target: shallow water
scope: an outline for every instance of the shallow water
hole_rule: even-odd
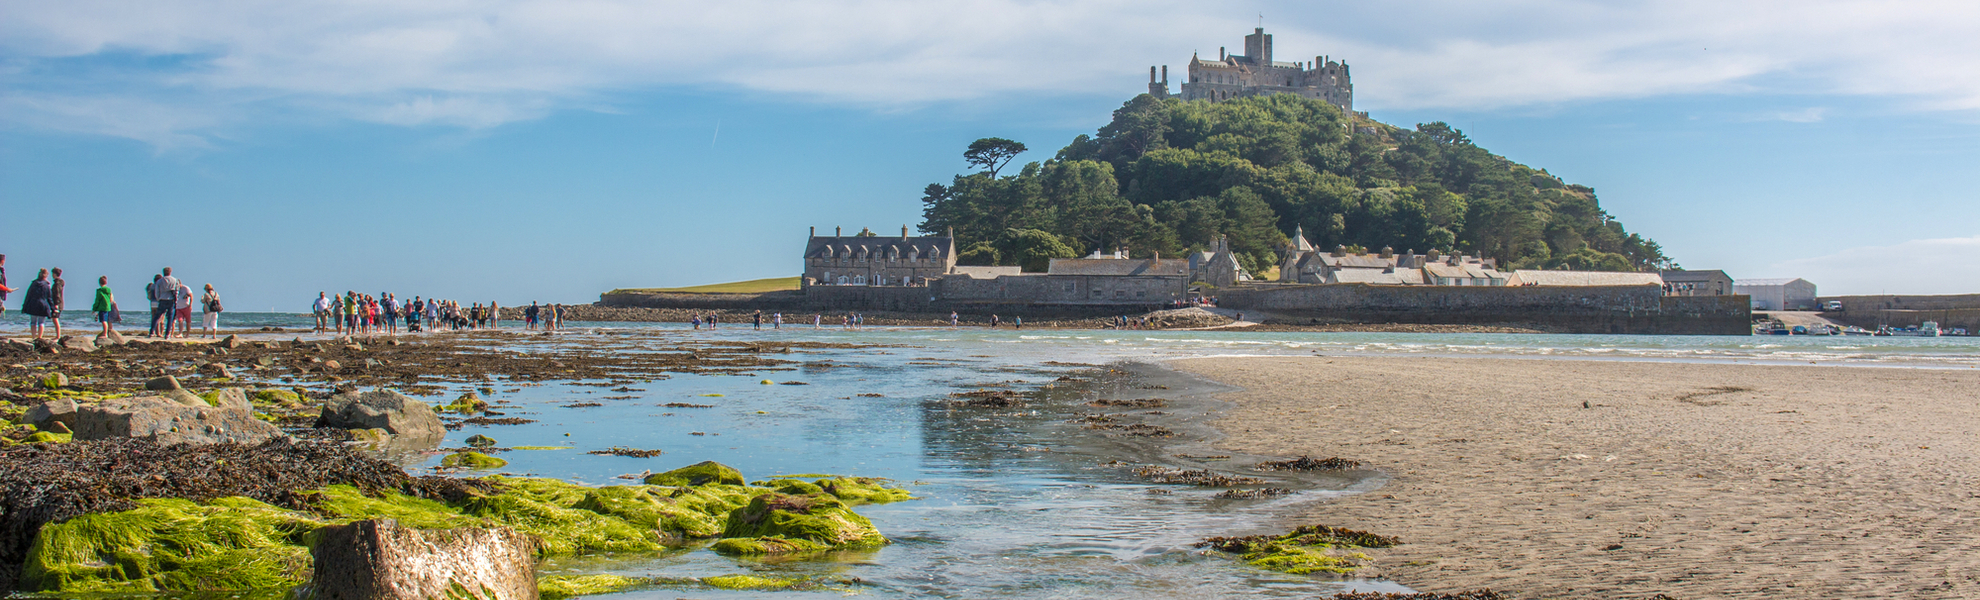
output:
[[[1241,472],[1247,456],[1224,461],[1182,458],[1218,453],[1207,444],[1216,434],[1202,425],[1220,405],[1206,396],[1220,388],[1153,367],[1139,368],[1137,378],[1086,392],[1176,400],[1164,424],[1195,438],[1168,442],[1102,437],[1065,422],[1088,409],[1072,396],[1036,402],[1022,409],[956,408],[945,402],[949,393],[1007,382],[1018,390],[1038,387],[1082,368],[1068,363],[1105,364],[1197,356],[1334,355],[1488,356],[1539,359],[1688,361],[1960,369],[1980,368],[1980,338],[1924,338],[1200,332],[906,328],[757,330],[731,324],[711,333],[673,324],[572,323],[565,335],[522,342],[609,341],[604,351],[631,352],[663,348],[682,338],[876,343],[885,347],[796,352],[789,359],[843,365],[736,375],[689,375],[632,384],[633,393],[568,383],[524,386],[495,381],[489,399],[511,401],[500,411],[540,421],[528,425],[469,427],[448,435],[448,447],[475,433],[494,437],[503,446],[567,446],[571,449],[506,451],[506,472],[600,485],[629,482],[614,476],[666,470],[707,459],[730,464],[754,480],[776,474],[827,473],[894,478],[913,491],[916,501],[858,508],[896,543],[882,550],[789,561],[732,560],[697,547],[651,556],[568,559],[546,564],[546,571],[685,577],[740,573],[857,577],[857,593],[885,597],[976,597],[1089,598],[1205,596],[1314,597],[1348,589],[1402,591],[1388,582],[1272,574],[1189,548],[1203,537],[1278,532],[1299,524],[1284,519],[1300,505],[1379,485],[1379,479],[1326,478],[1274,481],[1301,493],[1268,500],[1216,500],[1217,489],[1153,485],[1137,480],[1119,461]],[[618,598],[759,597],[765,593],[667,587],[613,595]],[[299,315],[234,313],[228,327],[308,326]],[[613,446],[664,450],[665,455],[647,459],[584,454]],[[842,591],[780,592],[779,597],[842,596]],[[716,405],[711,408],[667,408],[669,402]],[[578,402],[600,402],[600,407],[564,408]],[[0,331],[17,331],[13,313]],[[763,385],[763,379],[809,385]],[[431,468],[438,455],[415,462]]]

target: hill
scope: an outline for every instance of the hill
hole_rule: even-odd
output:
[[[1279,250],[1297,228],[1318,247],[1456,250],[1499,259],[1504,267],[1633,271],[1673,267],[1656,243],[1630,232],[1600,207],[1592,188],[1566,183],[1551,174],[1490,153],[1441,121],[1406,129],[1345,115],[1330,103],[1287,95],[1250,97],[1218,103],[1141,95],[1125,103],[1095,135],[1080,135],[1048,161],[1026,164],[1015,174],[998,176],[998,168],[1024,146],[998,137],[977,141],[964,156],[986,170],[925,188],[923,232],[954,228],[963,264],[1021,264],[1035,269],[1047,259],[1127,246],[1132,256],[1176,255],[1206,247],[1218,234],[1227,235],[1247,270],[1258,274],[1276,263]]]
[[[615,289],[606,294],[651,293],[692,293],[715,294],[749,294],[800,289],[799,277],[785,277],[753,280],[677,288],[651,288]]]

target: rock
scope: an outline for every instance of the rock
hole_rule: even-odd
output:
[[[317,426],[347,429],[381,428],[395,435],[418,437],[439,437],[445,434],[444,426],[431,408],[421,402],[392,390],[376,390],[360,394],[347,392],[332,396],[325,405]]]
[[[212,378],[232,378],[234,375],[226,365],[219,363],[209,363],[200,366],[200,370]]]
[[[177,379],[169,375],[164,376],[151,379],[145,382],[144,389],[150,391],[161,391],[181,389],[182,387]]]
[[[318,529],[312,550],[313,578],[299,596],[315,600],[424,600],[430,598],[455,598],[483,600],[534,600],[539,595],[534,566],[539,539],[506,527],[421,530],[402,526],[392,519],[363,521]]]
[[[6,338],[0,341],[0,351],[9,354],[27,354],[35,351],[35,347],[32,343],[22,340],[10,338]]]
[[[245,390],[238,388],[224,388],[212,393],[208,400],[211,405],[221,408],[252,413],[253,409]]]
[[[465,443],[470,446],[478,448],[483,448],[495,446],[498,442],[494,439],[481,434],[477,434],[466,439]]]
[[[196,407],[212,407],[214,405],[198,395],[186,390],[180,389],[173,389],[165,392],[159,396],[179,403],[187,406]]]
[[[242,343],[238,336],[231,334],[221,340],[218,344],[221,348],[234,349],[241,347]]]
[[[96,338],[94,343],[99,347],[120,346],[127,344],[127,340],[119,333],[113,329],[106,335],[101,335]]]
[[[263,356],[256,359],[257,364],[263,367],[267,367],[274,366],[277,362],[275,357],[271,356]]]
[[[43,376],[39,382],[40,386],[45,389],[60,389],[70,386],[70,380],[64,373],[56,372]]]
[[[713,461],[706,461],[696,464],[646,477],[643,482],[648,485],[683,486],[699,486],[710,483],[744,485],[745,481],[740,472],[735,469]]]
[[[51,426],[63,426],[65,430],[73,430],[75,426],[75,416],[78,406],[73,400],[64,398],[45,402],[28,409],[17,422],[23,424],[31,425],[42,430],[51,430]]]
[[[270,404],[277,404],[285,406],[296,406],[301,404],[301,396],[292,390],[280,389],[262,389],[254,392],[252,396],[252,401]]]
[[[98,349],[91,339],[85,337],[73,335],[62,336],[57,342],[57,345],[65,350],[81,353],[87,353],[94,352]]]
[[[794,495],[772,493],[755,496],[746,507],[731,512],[722,539],[712,547],[718,553],[732,555],[776,554],[842,548],[875,548],[890,543],[866,518],[855,513],[842,501],[828,494]]]
[[[332,372],[337,371],[341,369],[341,364],[335,360],[328,360],[323,363],[323,367],[325,371]]]
[[[92,440],[122,437],[148,437],[165,444],[183,443],[204,444],[226,442],[255,444],[284,434],[273,425],[257,419],[245,412],[209,406],[191,406],[172,399],[152,396],[146,397],[108,399],[97,405],[80,407],[76,412],[72,426],[77,440]]]
[[[442,411],[470,414],[487,410],[489,406],[477,393],[471,391],[464,394],[452,403],[441,408]]]
[[[453,469],[468,469],[481,470],[498,468],[506,466],[507,462],[502,459],[475,452],[462,451],[444,457],[441,462],[441,467]]]
[[[344,350],[352,352],[362,352],[364,348],[361,344],[355,343],[349,343],[343,346]]]

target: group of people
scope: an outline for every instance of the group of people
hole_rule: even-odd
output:
[[[374,296],[349,291],[338,296],[331,296],[321,291],[312,306],[316,333],[367,335],[378,333],[396,334],[402,331],[414,332],[498,329],[502,310],[497,302],[473,303],[466,307],[453,300],[427,299],[417,296],[410,301],[401,301],[393,293],[384,293]],[[562,305],[544,305],[533,302],[522,310],[527,329],[555,330],[561,327],[566,310]]]
[[[172,268],[166,267],[145,287],[147,302],[151,309],[150,331],[145,335],[168,338],[189,336],[195,298],[191,287],[172,275]],[[31,334],[37,339],[47,336],[48,325],[53,325],[53,338],[60,338],[63,334],[61,317],[67,301],[62,268],[38,269],[37,277],[27,288],[20,311],[29,316]],[[90,309],[100,327],[99,336],[109,336],[115,323],[123,321],[107,276],[100,276]],[[224,309],[213,284],[204,284],[204,293],[196,299],[203,312],[203,336],[218,336],[218,319]],[[5,271],[5,255],[0,255],[0,314],[4,314],[7,295],[20,289],[7,286]]]

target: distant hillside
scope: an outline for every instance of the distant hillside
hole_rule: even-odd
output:
[[[1216,103],[1141,95],[1125,103],[1094,136],[1080,135],[1048,161],[1027,164],[1015,174],[996,176],[994,170],[958,176],[949,185],[931,184],[925,189],[924,233],[954,228],[963,264],[1040,264],[1043,259],[1127,246],[1136,258],[1158,253],[1170,256],[1205,247],[1219,234],[1228,235],[1246,268],[1256,274],[1276,264],[1278,251],[1298,226],[1315,246],[1460,251],[1497,258],[1507,267],[1629,271],[1672,267],[1656,243],[1630,232],[1600,208],[1592,188],[1566,183],[1543,170],[1521,165],[1477,147],[1460,132],[1439,121],[1405,129],[1368,120],[1346,118],[1330,103],[1287,95],[1260,96]],[[981,163],[984,141],[972,146],[970,160]]]
[[[671,293],[732,294],[749,294],[800,289],[799,277],[785,277],[676,288],[651,288],[615,289],[606,294]]]

